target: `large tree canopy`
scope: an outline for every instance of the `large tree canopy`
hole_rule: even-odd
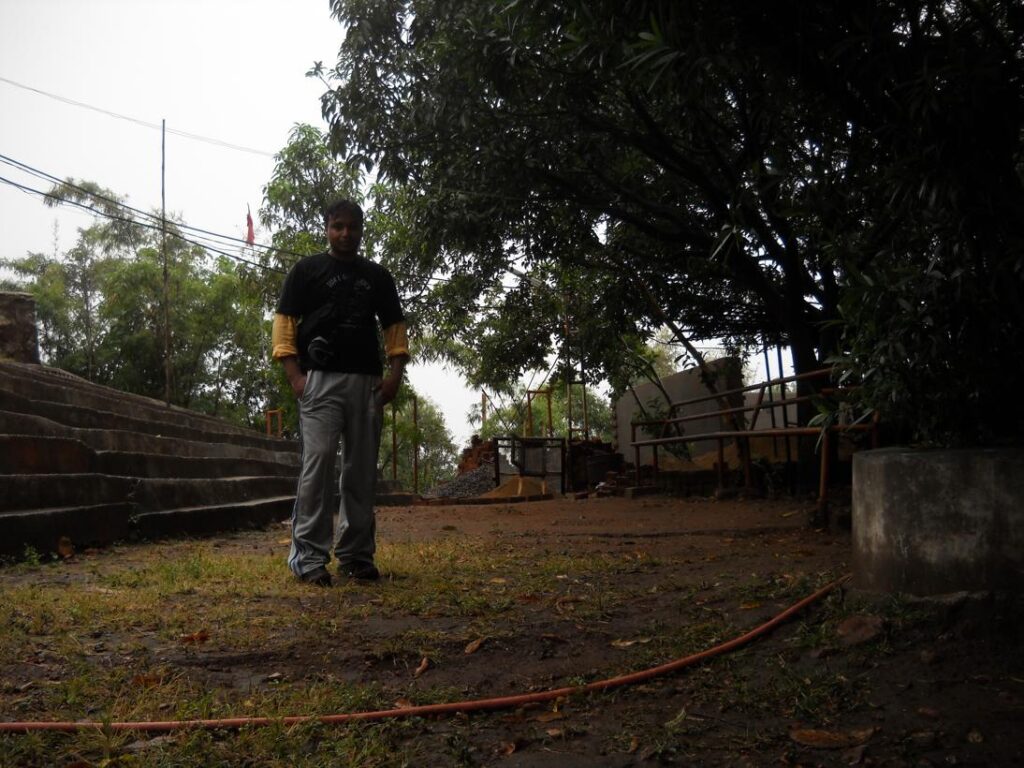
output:
[[[683,336],[789,344],[798,371],[808,370],[844,352],[876,394],[897,401],[919,359],[879,351],[906,329],[862,317],[902,298],[915,318],[924,302],[1003,292],[982,314],[970,308],[943,318],[941,357],[985,338],[1009,353],[1019,312],[1023,196],[1019,170],[1022,118],[1021,17],[1009,4],[917,1],[838,4],[684,0],[587,1],[334,0],[334,13],[348,31],[335,68],[314,70],[332,82],[323,104],[334,148],[344,157],[374,168],[391,189],[391,214],[418,246],[399,253],[422,298],[422,319],[440,335],[439,350],[461,358],[476,381],[537,366],[560,336],[559,316],[573,315],[579,355],[607,374],[621,348],[610,341],[668,324]],[[956,365],[943,358],[918,379],[925,390],[956,373]],[[510,291],[502,282],[511,269],[529,275]],[[917,277],[931,265],[941,275],[922,287]],[[981,402],[990,380],[970,400]],[[430,286],[432,273],[451,278]]]

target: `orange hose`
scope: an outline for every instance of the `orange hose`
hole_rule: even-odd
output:
[[[581,693],[604,690],[645,681],[698,663],[742,646],[767,633],[807,606],[824,597],[852,576],[848,574],[809,595],[763,624],[742,635],[700,652],[648,669],[582,685],[520,695],[362,712],[327,715],[309,715],[277,717],[247,717],[169,721],[114,722],[106,723],[91,721],[65,722],[0,722],[0,733],[24,733],[35,731],[77,732],[87,730],[164,732],[185,729],[233,729],[247,726],[290,725],[312,722],[331,724],[392,718],[437,715],[471,711],[505,709],[526,704],[544,702]]]

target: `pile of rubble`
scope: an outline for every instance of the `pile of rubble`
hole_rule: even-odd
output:
[[[463,498],[479,496],[490,491],[495,488],[495,468],[493,462],[484,461],[476,468],[458,475],[455,479],[431,489],[422,494],[424,498]]]

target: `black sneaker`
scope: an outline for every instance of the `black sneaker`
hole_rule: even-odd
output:
[[[380,579],[380,572],[373,563],[354,562],[339,564],[339,575],[344,578],[362,581],[376,581]]]
[[[322,587],[330,587],[332,584],[332,578],[329,572],[322,565],[298,576],[299,580],[304,583]]]

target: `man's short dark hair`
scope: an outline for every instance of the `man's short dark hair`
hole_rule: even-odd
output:
[[[343,213],[351,214],[357,218],[361,225],[364,220],[364,214],[362,208],[354,201],[347,199],[338,199],[329,204],[324,213],[324,217],[325,225],[330,223],[330,220]]]

